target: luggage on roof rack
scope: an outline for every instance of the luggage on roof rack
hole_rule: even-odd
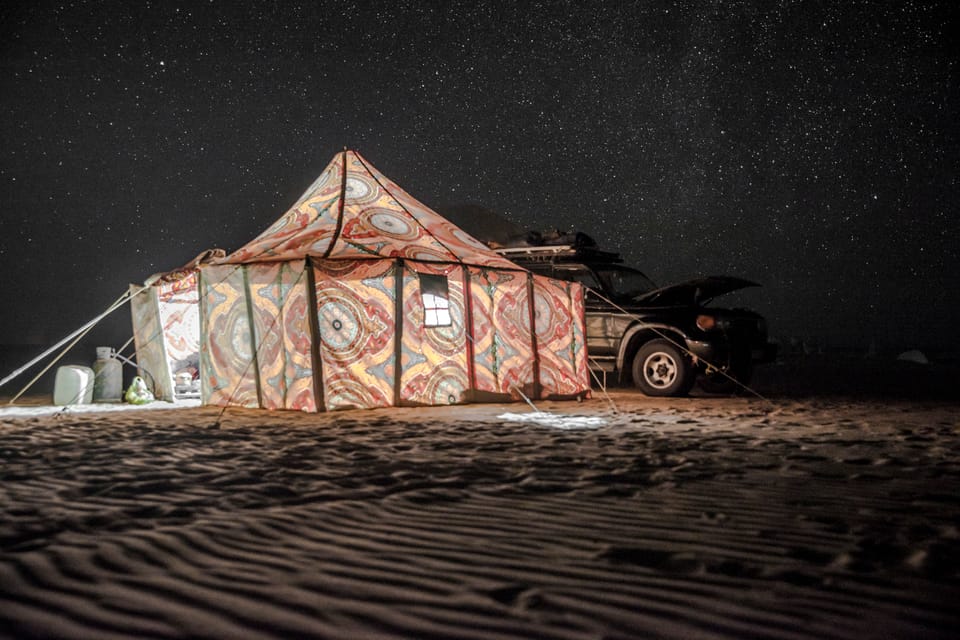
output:
[[[514,236],[504,244],[490,243],[491,248],[508,258],[521,256],[526,259],[548,259],[556,257],[589,257],[593,259],[614,262],[621,262],[620,254],[599,249],[594,239],[585,233],[578,231],[561,231],[557,230],[539,231],[531,230],[520,236]]]
[[[543,231],[530,230],[521,235],[511,237],[507,242],[501,244],[496,248],[509,248],[555,246],[567,246],[578,249],[597,246],[595,241],[585,233],[577,231],[560,231],[555,229]]]

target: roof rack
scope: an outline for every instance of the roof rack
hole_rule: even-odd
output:
[[[623,262],[620,253],[600,250],[593,238],[583,232],[550,230],[545,232],[531,231],[515,236],[503,244],[492,242],[487,244],[495,251],[508,259],[532,261],[547,261],[573,259],[616,263]]]
[[[539,254],[562,255],[576,255],[578,251],[571,245],[543,245],[539,246],[529,246],[501,247],[495,248],[496,252],[505,256],[521,254]]]
[[[599,262],[619,263],[623,261],[619,253],[604,251],[591,247],[579,248],[569,245],[545,245],[543,246],[511,247],[499,247],[493,248],[497,253],[510,260],[519,260],[535,262],[544,262],[565,260],[579,260]]]

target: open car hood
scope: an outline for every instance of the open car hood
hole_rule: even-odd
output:
[[[741,289],[760,285],[754,282],[739,278],[726,276],[710,276],[660,288],[634,297],[633,302],[668,306],[681,305],[702,305],[719,296]]]

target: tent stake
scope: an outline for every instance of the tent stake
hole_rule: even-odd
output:
[[[517,384],[512,387],[517,392],[535,412],[540,412],[538,408],[534,404],[522,391]]]

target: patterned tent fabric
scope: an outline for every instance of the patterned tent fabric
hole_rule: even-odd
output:
[[[211,265],[202,269],[200,282],[201,330],[204,340],[201,349],[201,359],[202,401],[206,404],[252,407],[261,406],[258,391],[258,370],[255,358],[257,349],[252,330],[250,298],[247,294],[247,269]]]
[[[582,322],[577,320],[584,318],[583,288],[572,283],[534,275],[535,328],[538,346],[539,366],[539,379],[545,396],[567,396],[576,394],[580,389],[589,388],[589,374]]]
[[[405,266],[403,274],[403,323],[401,360],[400,397],[402,404],[452,404],[461,402],[470,385],[468,377],[468,358],[463,267],[456,265],[432,265],[428,263],[418,263],[414,266]],[[448,281],[451,322],[450,326],[424,327],[425,312],[420,291],[419,274],[447,276]]]
[[[268,263],[253,265],[247,269],[249,299],[254,328],[254,343],[260,381],[260,407],[271,409],[317,410],[314,388],[309,321],[310,317],[308,283],[305,260],[278,263]]]
[[[130,285],[132,325],[137,357],[138,373],[144,380],[156,398],[169,401],[174,400],[174,385],[166,353],[166,340],[160,315],[156,286],[145,290],[139,285]]]
[[[328,410],[346,408],[368,408],[393,406],[396,365],[396,323],[395,318],[397,269],[393,261],[345,261],[323,260],[316,262],[314,272],[320,356],[323,379],[325,405]]]
[[[197,271],[193,270],[181,280],[164,282],[157,288],[160,315],[167,349],[167,355],[174,375],[178,369],[194,368],[198,366],[198,356],[200,344],[198,305]]]
[[[155,397],[170,401],[174,400],[174,377],[178,371],[196,372],[199,363],[200,337],[197,276],[197,270],[181,270],[157,282],[156,286],[142,291],[138,285],[131,285],[130,291],[141,291],[131,299],[131,306],[135,344],[138,356],[138,373],[147,383]]]
[[[534,393],[531,388],[534,383],[534,335],[531,327],[527,280],[528,274],[524,272],[470,269],[470,281],[476,385],[477,391],[516,396],[517,389],[529,396]]]
[[[345,151],[334,158],[321,175],[290,210],[254,240],[218,263],[233,264],[294,259],[310,256],[336,259],[403,258],[424,262],[457,262],[472,265],[513,269],[519,268],[494,252],[421,203],[375,169],[355,151]]]
[[[481,400],[582,396],[589,394],[581,285],[536,276],[496,254],[405,192],[353,151],[342,152],[291,209],[263,233],[238,251],[200,267],[201,371],[203,399],[206,404],[310,411],[460,403]]]

